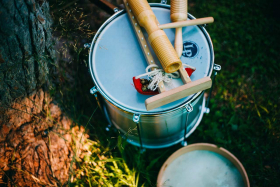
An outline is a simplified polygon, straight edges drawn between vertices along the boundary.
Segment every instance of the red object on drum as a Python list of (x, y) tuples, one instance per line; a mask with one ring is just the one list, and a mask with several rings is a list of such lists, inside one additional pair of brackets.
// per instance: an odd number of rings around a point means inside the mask
[[(146, 92), (142, 91), (142, 86), (140, 77), (139, 79), (137, 79), (134, 77), (133, 76), (133, 81), (135, 88), (140, 94), (147, 95), (155, 95), (159, 93), (158, 91), (151, 91), (153, 90), (146, 91), (144, 91)], [(190, 77), (192, 74), (195, 70), (194, 70), (190, 68), (185, 68), (185, 69), (187, 72)]]
[(159, 93), (158, 91), (153, 91), (151, 90), (147, 91), (143, 92), (145, 91), (142, 91), (142, 87), (141, 80), (140, 78), (136, 79), (137, 78), (133, 77), (133, 81), (135, 88), (140, 94), (147, 95), (155, 95)]
[(185, 69), (187, 72), (190, 77), (192, 74), (195, 70), (194, 70), (190, 68), (185, 68)]

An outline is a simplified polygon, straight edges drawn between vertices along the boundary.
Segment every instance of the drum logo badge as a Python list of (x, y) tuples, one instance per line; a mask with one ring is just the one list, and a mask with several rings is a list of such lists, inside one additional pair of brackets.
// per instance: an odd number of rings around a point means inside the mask
[(189, 58), (193, 58), (197, 55), (199, 51), (197, 50), (199, 50), (198, 46), (195, 42), (191, 41), (185, 41), (183, 44), (183, 51), (182, 56)]

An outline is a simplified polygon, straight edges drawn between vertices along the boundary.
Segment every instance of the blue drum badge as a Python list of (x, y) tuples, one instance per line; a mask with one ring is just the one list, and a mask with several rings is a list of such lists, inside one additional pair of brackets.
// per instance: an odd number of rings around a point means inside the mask
[(182, 56), (189, 58), (193, 58), (197, 55), (199, 51), (197, 50), (199, 50), (198, 46), (195, 42), (191, 41), (185, 41), (183, 44), (183, 49)]

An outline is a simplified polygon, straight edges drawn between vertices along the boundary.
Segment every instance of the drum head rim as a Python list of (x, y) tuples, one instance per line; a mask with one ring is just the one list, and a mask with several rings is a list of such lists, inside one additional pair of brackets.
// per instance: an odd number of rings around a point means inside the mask
[[(205, 91), (198, 92), (194, 94), (185, 102), (180, 105), (166, 110), (154, 112), (152, 111), (146, 111), (146, 112), (134, 110), (128, 108), (120, 104), (113, 100), (109, 97), (106, 94), (100, 87), (97, 81), (93, 72), (92, 61), (92, 56), (94, 47), (97, 40), (100, 34), (106, 26), (116, 18), (121, 15), (127, 13), (124, 9), (114, 14), (103, 23), (96, 33), (92, 41), (90, 49), (89, 58), (89, 64), (91, 76), (98, 91), (104, 98), (112, 104), (124, 111), (131, 113), (136, 113), (141, 115), (145, 115), (162, 114), (181, 109), (183, 107), (187, 104), (198, 98)], [(214, 53), (213, 44), (209, 34), (208, 33), (205, 28), (199, 25), (198, 24), (199, 29), (203, 32), (208, 41), (210, 52), (210, 62), (212, 62), (212, 64), (210, 64), (210, 67), (207, 76), (211, 76), (213, 70), (214, 64)], [(150, 3), (151, 8), (152, 7), (160, 7), (168, 9), (170, 9), (170, 5), (168, 5), (157, 3)], [(196, 19), (194, 16), (188, 13), (188, 18), (191, 19)]]
[(243, 165), (242, 164), (232, 153), (225, 149), (216, 145), (207, 143), (195, 143), (181, 148), (175, 152), (170, 156), (168, 158), (164, 163), (161, 168), (157, 178), (157, 187), (160, 187), (160, 180), (161, 180), (166, 169), (173, 161), (182, 155), (196, 150), (205, 150), (217, 153), (221, 155), (230, 161), (238, 170), (242, 177), (245, 187), (250, 187), (249, 179), (246, 171)]

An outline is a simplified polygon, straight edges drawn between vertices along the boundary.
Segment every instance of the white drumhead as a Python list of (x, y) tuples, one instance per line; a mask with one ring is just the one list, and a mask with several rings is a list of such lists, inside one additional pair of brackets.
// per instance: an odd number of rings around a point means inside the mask
[[(226, 153), (228, 151), (222, 151), (214, 145), (207, 144), (211, 146), (202, 147), (198, 143), (197, 145), (193, 144), (193, 145), (185, 147), (179, 150), (172, 155), (166, 162), (163, 166), (160, 172), (158, 179), (158, 186), (165, 186), (180, 187), (184, 186), (191, 187), (249, 187), (249, 182), (243, 180), (248, 178), (244, 168), (243, 167), (236, 158), (231, 155)], [(243, 168), (244, 170), (240, 169)]]
[[(105, 98), (124, 109), (128, 109), (133, 111), (150, 113), (166, 111), (177, 107), (190, 100), (191, 96), (179, 100), (147, 112), (145, 105), (145, 100), (151, 96), (142, 95), (137, 92), (133, 85), (132, 77), (145, 73), (145, 69), (147, 65), (139, 44), (126, 13), (121, 13), (110, 18), (113, 19), (101, 27), (97, 34), (98, 35), (92, 43), (90, 57), (90, 63), (91, 73), (94, 81), (99, 90)], [(202, 27), (194, 26), (190, 26), (183, 29), (183, 40), (185, 44), (184, 56), (181, 57), (181, 61), (197, 68), (191, 77), (193, 81), (197, 80), (206, 76), (210, 76), (213, 66), (213, 50), (211, 41), (206, 32)], [(159, 20), (160, 24), (170, 23), (170, 12), (169, 8), (159, 7), (153, 7), (152, 9)], [(165, 32), (173, 45), (174, 39), (175, 29), (164, 29)], [(173, 81), (173, 86), (176, 87), (184, 84), (178, 79)], [(158, 60), (153, 53), (156, 61)]]

